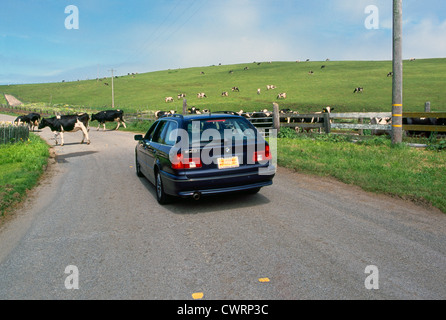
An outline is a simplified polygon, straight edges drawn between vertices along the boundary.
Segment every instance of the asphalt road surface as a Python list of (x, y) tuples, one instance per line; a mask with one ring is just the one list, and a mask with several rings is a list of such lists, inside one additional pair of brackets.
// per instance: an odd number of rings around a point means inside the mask
[[(401, 200), (369, 193), (333, 180), (294, 173), (280, 167), (272, 186), (264, 188), (257, 195), (229, 195), (202, 199), (198, 202), (191, 200), (180, 200), (163, 207), (157, 203), (153, 185), (135, 175), (133, 133), (112, 131), (100, 132), (91, 127), (91, 145), (80, 145), (82, 132), (65, 134), (65, 146), (54, 147), (57, 155), (38, 187), (31, 193), (29, 199), (0, 227), (0, 298), (5, 299), (193, 299), (195, 292), (204, 299), (230, 300), (367, 299), (446, 299), (446, 216), (438, 211)], [(46, 127), (39, 134), (53, 144), (52, 135)]]

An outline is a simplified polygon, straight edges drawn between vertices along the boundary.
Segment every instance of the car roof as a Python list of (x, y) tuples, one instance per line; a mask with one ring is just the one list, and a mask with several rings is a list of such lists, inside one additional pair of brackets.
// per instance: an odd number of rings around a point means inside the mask
[(181, 120), (181, 119), (190, 121), (191, 120), (205, 120), (212, 119), (233, 118), (244, 118), (238, 115), (234, 115), (221, 113), (208, 113), (210, 114), (206, 114), (196, 115), (198, 114), (191, 115), (187, 115), (175, 114), (171, 116), (166, 116), (159, 119), (170, 119)]
[(210, 114), (192, 115), (188, 115), (184, 116), (184, 119), (187, 120), (192, 120), (190, 119), (197, 120), (215, 119), (228, 118), (240, 118), (240, 116), (236, 115), (227, 114), (221, 113), (208, 113)]

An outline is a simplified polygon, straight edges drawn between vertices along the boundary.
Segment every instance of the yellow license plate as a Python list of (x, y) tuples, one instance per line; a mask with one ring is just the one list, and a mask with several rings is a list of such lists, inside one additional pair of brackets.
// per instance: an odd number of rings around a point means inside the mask
[(239, 167), (239, 161), (238, 157), (233, 157), (229, 158), (218, 158), (218, 167), (219, 169), (234, 168)]

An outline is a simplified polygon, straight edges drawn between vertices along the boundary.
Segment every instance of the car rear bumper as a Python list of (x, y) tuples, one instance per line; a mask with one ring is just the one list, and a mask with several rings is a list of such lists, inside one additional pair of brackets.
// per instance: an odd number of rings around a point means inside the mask
[(230, 175), (195, 178), (178, 177), (167, 173), (162, 173), (162, 175), (164, 190), (167, 194), (182, 197), (184, 198), (191, 197), (197, 194), (204, 195), (208, 195), (240, 191), (254, 189), (272, 185), (275, 174), (275, 168), (269, 168), (269, 174), (259, 174), (258, 170)]
[(267, 181), (259, 183), (239, 186), (233, 187), (220, 188), (212, 189), (207, 189), (191, 191), (182, 191), (178, 193), (178, 196), (185, 198), (190, 197), (192, 197), (197, 194), (202, 195), (210, 195), (224, 193), (234, 192), (247, 190), (259, 188), (271, 185), (273, 184), (272, 179), (271, 181)]

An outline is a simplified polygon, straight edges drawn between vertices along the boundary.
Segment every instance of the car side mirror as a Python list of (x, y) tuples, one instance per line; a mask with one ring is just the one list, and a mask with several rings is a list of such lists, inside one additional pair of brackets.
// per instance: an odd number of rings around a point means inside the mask
[(134, 138), (135, 141), (142, 141), (143, 140), (143, 136), (141, 135), (135, 135)]

